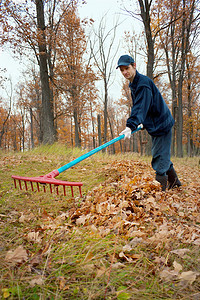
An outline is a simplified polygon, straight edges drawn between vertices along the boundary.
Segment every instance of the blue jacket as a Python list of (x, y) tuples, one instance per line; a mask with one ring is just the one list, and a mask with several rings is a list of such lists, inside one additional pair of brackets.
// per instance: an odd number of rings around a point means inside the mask
[(127, 120), (126, 126), (129, 127), (133, 132), (136, 128), (141, 122), (150, 135), (155, 136), (160, 136), (168, 133), (174, 124), (174, 120), (168, 107), (155, 84), (148, 76), (142, 75), (137, 70), (133, 81), (129, 85), (131, 93), (133, 104), (130, 117)]

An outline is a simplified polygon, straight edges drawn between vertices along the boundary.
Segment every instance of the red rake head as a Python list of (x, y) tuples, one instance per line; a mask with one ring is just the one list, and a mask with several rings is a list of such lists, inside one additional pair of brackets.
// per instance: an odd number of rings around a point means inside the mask
[(17, 181), (19, 181), (19, 186), (21, 191), (22, 189), (22, 181), (24, 181), (25, 189), (28, 190), (28, 186), (27, 182), (30, 182), (30, 185), (33, 192), (34, 190), (33, 182), (34, 183), (35, 182), (37, 186), (37, 191), (40, 191), (41, 184), (43, 188), (42, 190), (45, 192), (47, 191), (46, 186), (48, 184), (50, 188), (50, 192), (53, 193), (53, 190), (52, 185), (55, 189), (58, 196), (59, 194), (58, 186), (63, 186), (64, 197), (65, 195), (66, 197), (66, 186), (70, 186), (71, 188), (71, 193), (73, 198), (74, 196), (73, 187), (76, 186), (80, 187), (79, 188), (80, 197), (82, 197), (81, 186), (82, 188), (83, 183), (81, 182), (69, 182), (55, 179), (54, 177), (55, 177), (60, 174), (59, 173), (58, 170), (54, 170), (46, 175), (37, 177), (27, 177), (11, 175), (14, 180), (15, 188), (17, 188)]

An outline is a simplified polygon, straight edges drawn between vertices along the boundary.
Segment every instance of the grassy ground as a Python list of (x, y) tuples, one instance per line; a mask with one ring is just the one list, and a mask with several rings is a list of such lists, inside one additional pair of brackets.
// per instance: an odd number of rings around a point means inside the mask
[(163, 193), (154, 181), (154, 174), (150, 167), (150, 158), (137, 156), (132, 154), (110, 156), (106, 154), (98, 153), (59, 175), (59, 179), (70, 181), (83, 181), (83, 198), (79, 197), (78, 188), (74, 188), (75, 198), (71, 197), (70, 187), (66, 196), (47, 193), (42, 193), (15, 189), (10, 175), (33, 176), (43, 175), (58, 168), (82, 154), (80, 150), (70, 150), (57, 144), (51, 147), (42, 147), (26, 153), (0, 153), (0, 232), (1, 236), (0, 249), (1, 295), (2, 299), (119, 299), (200, 299), (200, 261), (199, 257), (200, 233), (200, 185), (199, 174), (200, 166), (198, 158), (174, 159), (183, 185), (180, 189)]

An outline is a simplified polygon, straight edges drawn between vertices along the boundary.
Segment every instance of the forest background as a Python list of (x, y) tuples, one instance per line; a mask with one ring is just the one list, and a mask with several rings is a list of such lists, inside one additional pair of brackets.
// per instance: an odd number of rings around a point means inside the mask
[[(12, 52), (15, 59), (21, 61), (26, 66), (20, 79), (14, 87), (11, 79), (7, 77), (5, 69), (0, 69), (0, 86), (1, 90), (0, 103), (0, 147), (6, 151), (31, 149), (40, 144), (52, 144), (57, 141), (64, 144), (68, 147), (81, 147), (85, 149), (91, 149), (113, 138), (123, 130), (132, 105), (128, 83), (121, 78), (121, 93), (111, 93), (111, 88), (116, 82), (116, 63), (120, 54), (127, 53), (134, 56), (137, 66), (155, 82), (172, 112), (175, 122), (173, 131), (172, 154), (181, 157), (185, 155), (192, 156), (200, 154), (200, 111), (199, 88), (200, 77), (199, 72), (199, 2), (195, 0), (156, 1), (128, 0), (120, 0), (115, 2), (119, 9), (119, 15), (113, 18), (111, 24), (106, 13), (99, 21), (89, 18), (80, 19), (79, 8), (87, 5), (86, 1), (73, 0), (63, 1), (50, 0), (22, 1), (1, 0), (0, 5), (0, 46), (4, 49), (9, 48)], [(108, 151), (112, 153), (131, 151), (138, 152), (142, 154), (150, 154), (151, 141), (145, 130), (132, 137), (130, 141), (114, 145)], [(125, 15), (133, 25), (133, 30), (124, 29), (120, 45), (118, 41), (118, 28), (124, 24), (119, 19), (120, 14)]]

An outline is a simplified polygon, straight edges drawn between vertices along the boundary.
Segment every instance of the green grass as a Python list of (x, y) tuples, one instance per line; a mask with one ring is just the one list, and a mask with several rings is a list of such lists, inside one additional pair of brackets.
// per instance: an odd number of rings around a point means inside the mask
[[(1, 171), (0, 176), (0, 232), (1, 236), (0, 245), (0, 289), (2, 299), (40, 299), (44, 300), (51, 299), (94, 299), (98, 300), (105, 299), (140, 299), (144, 300), (158, 299), (193, 299), (191, 295), (199, 293), (200, 287), (199, 280), (192, 284), (185, 287), (181, 286), (175, 281), (161, 281), (157, 266), (152, 258), (156, 256), (167, 258), (171, 249), (184, 248), (189, 246), (174, 240), (157, 248), (152, 244), (137, 244), (128, 255), (138, 255), (137, 259), (130, 263), (120, 255), (124, 246), (133, 240), (115, 229), (102, 235), (91, 226), (86, 227), (76, 223), (77, 217), (73, 217), (73, 213), (77, 213), (84, 205), (84, 199), (92, 189), (102, 184), (102, 189), (115, 193), (115, 187), (103, 186), (104, 182), (112, 176), (117, 178), (118, 174), (111, 170), (115, 162), (133, 160), (146, 164), (150, 164), (150, 158), (129, 154), (112, 156), (107, 154), (98, 153), (59, 175), (59, 179), (70, 181), (82, 181), (84, 198), (80, 199), (78, 190), (75, 190), (75, 198), (72, 198), (69, 190), (67, 196), (33, 192), (16, 190), (11, 179), (12, 174), (24, 176), (36, 176), (43, 175), (65, 164), (84, 153), (79, 149), (68, 149), (64, 146), (57, 144), (51, 146), (45, 146), (23, 153), (8, 153), (0, 152)], [(171, 255), (167, 261), (168, 267), (172, 269), (172, 264), (175, 259), (183, 266), (184, 270), (199, 270), (199, 247), (190, 246), (190, 251), (184, 259)], [(15, 264), (4, 259), (9, 251), (14, 250), (20, 245), (27, 251), (28, 259)], [(175, 159), (177, 166), (182, 169), (191, 167), (199, 171), (199, 158), (190, 159)], [(32, 232), (36, 233), (38, 239), (29, 237)], [(102, 214), (102, 227), (104, 217)]]

